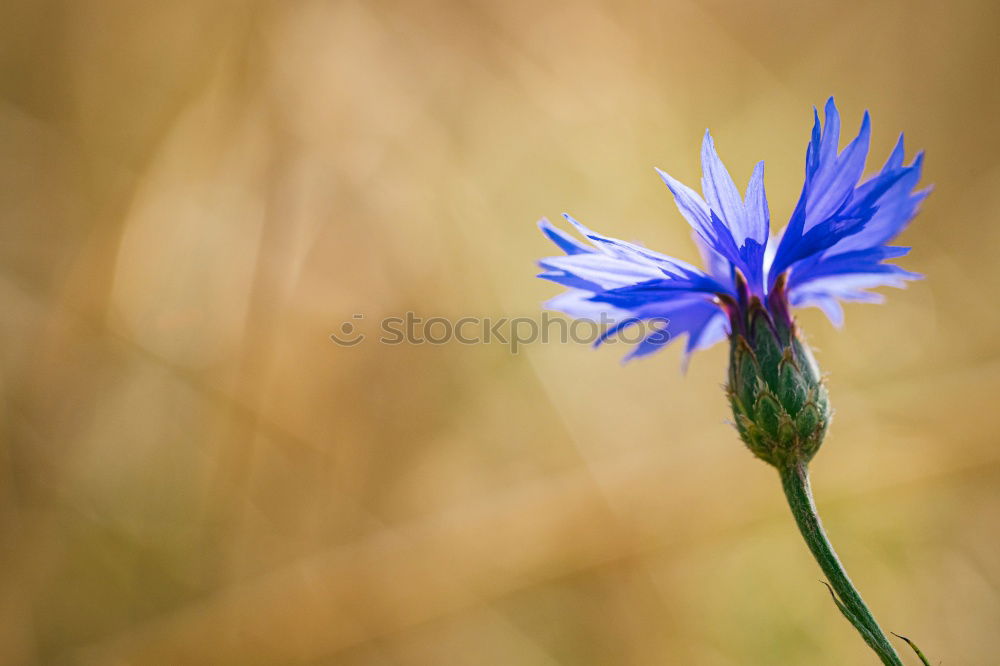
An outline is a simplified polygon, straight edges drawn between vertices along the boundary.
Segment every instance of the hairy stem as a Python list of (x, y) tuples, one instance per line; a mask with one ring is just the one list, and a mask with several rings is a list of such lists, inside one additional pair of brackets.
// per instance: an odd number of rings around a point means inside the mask
[(849, 620), (869, 646), (886, 666), (904, 666), (902, 661), (849, 578), (830, 542), (821, 524), (812, 495), (807, 468), (804, 463), (791, 463), (779, 469), (785, 494), (800, 531), (810, 550), (826, 576), (834, 593), (834, 600), (844, 616)]

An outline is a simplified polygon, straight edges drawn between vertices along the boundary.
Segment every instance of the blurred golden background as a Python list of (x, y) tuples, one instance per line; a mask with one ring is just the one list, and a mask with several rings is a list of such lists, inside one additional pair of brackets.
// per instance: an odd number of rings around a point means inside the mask
[[(1000, 268), (999, 5), (989, 2), (614, 2), (304, 1), (270, 2), (6, 0), (0, 9), (0, 304), (3, 308), (0, 391), (0, 664), (451, 666), (870, 664), (875, 659), (835, 609), (787, 511), (774, 472), (749, 456), (726, 423), (724, 347), (699, 354), (682, 377), (679, 348), (621, 367), (622, 345), (532, 344), (514, 355), (503, 344), (383, 345), (373, 339), (386, 316), (533, 316), (558, 287), (534, 278), (536, 259), (552, 252), (533, 223), (566, 210), (599, 230), (694, 260), (689, 231), (652, 167), (697, 185), (700, 135), (709, 126), (738, 183), (764, 158), (773, 219), (786, 220), (800, 186), (812, 108), (834, 93), (852, 133), (866, 107), (874, 118), (873, 167), (880, 165), (900, 131), (928, 154), (926, 179), (936, 190), (902, 242), (915, 248), (904, 264), (929, 276), (880, 306), (848, 305), (846, 328), (836, 332), (816, 310), (800, 314), (827, 373), (838, 417), (813, 469), (818, 501), (833, 540), (884, 627), (915, 638), (929, 655), (949, 666), (1000, 664), (1000, 453), (996, 403), (1000, 393)], [(370, 337), (350, 349), (328, 339), (347, 320)]]

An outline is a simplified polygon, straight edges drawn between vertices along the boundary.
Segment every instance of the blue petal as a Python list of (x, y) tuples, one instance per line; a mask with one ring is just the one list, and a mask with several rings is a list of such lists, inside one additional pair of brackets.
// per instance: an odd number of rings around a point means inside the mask
[(594, 347), (599, 346), (611, 337), (627, 327), (641, 322), (643, 320), (640, 317), (632, 316), (623, 319), (614, 325), (608, 328), (597, 338), (593, 344)]
[(669, 330), (669, 325), (664, 325), (655, 330), (634, 347), (632, 351), (626, 355), (623, 361), (628, 361), (650, 355), (660, 350), (672, 341), (673, 337)]
[(658, 168), (658, 173), (669, 188), (674, 197), (676, 205), (682, 214), (706, 244), (735, 265), (740, 266), (742, 262), (737, 245), (730, 230), (722, 220), (710, 210), (708, 206), (697, 193)]
[(658, 302), (667, 302), (679, 299), (689, 299), (693, 296), (703, 297), (713, 292), (692, 288), (675, 280), (661, 279), (652, 279), (644, 282), (598, 292), (593, 296), (592, 300), (608, 303), (616, 307), (627, 309), (631, 309)]
[(696, 192), (657, 167), (657, 172), (673, 195), (678, 209), (692, 227), (710, 246), (715, 244), (710, 215), (708, 206)]
[(687, 355), (696, 349), (705, 348), (723, 339), (726, 334), (725, 317), (721, 310), (711, 302), (706, 300), (696, 300), (671, 306), (661, 307), (655, 314), (649, 313), (650, 318), (654, 316), (668, 321), (666, 326), (653, 332), (637, 345), (625, 359), (626, 361), (648, 355), (657, 351), (670, 342), (684, 335), (688, 335)]
[[(780, 242), (770, 275), (772, 280), (796, 261), (826, 249), (851, 233), (858, 232), (876, 211), (857, 200), (850, 206), (867, 157), (870, 135), (870, 115), (865, 111), (859, 134), (838, 156), (840, 118), (832, 97), (826, 105), (826, 123), (821, 134), (815, 124), (812, 139), (807, 150), (807, 165), (805, 182), (799, 201)], [(892, 185), (887, 174), (881, 185), (887, 187)], [(902, 174), (894, 173), (897, 180)]]
[(819, 306), (838, 328), (843, 322), (843, 313), (837, 301), (846, 301), (880, 303), (885, 299), (881, 294), (867, 291), (872, 288), (888, 286), (895, 287), (905, 287), (906, 281), (920, 277), (916, 274), (870, 273), (827, 276), (790, 290), (790, 302), (794, 307)]
[(797, 209), (784, 233), (769, 274), (774, 279), (792, 265), (831, 248), (844, 239), (862, 232), (878, 212), (877, 204), (882, 196), (908, 173), (908, 169), (896, 169), (873, 178), (871, 186), (866, 188), (864, 195), (844, 207), (839, 213), (816, 224), (803, 235), (801, 222), (800, 209)]
[(880, 274), (897, 275), (904, 279), (917, 279), (917, 274), (907, 271), (896, 265), (882, 263), (883, 261), (905, 256), (911, 248), (905, 247), (880, 246), (873, 248), (842, 253), (825, 258), (804, 262), (793, 268), (789, 283), (791, 288), (825, 277), (853, 274)]
[[(835, 252), (843, 252), (876, 246), (890, 241), (898, 235), (916, 214), (922, 201), (929, 193), (929, 189), (913, 192), (920, 179), (923, 159), (922, 154), (918, 154), (912, 165), (904, 169), (903, 175), (881, 194), (876, 201), (877, 210), (859, 232), (843, 238), (831, 250)], [(872, 189), (878, 185), (878, 179), (888, 173), (898, 172), (900, 167), (888, 164), (884, 171), (858, 188), (859, 191)]]
[(788, 266), (792, 267), (789, 285), (793, 305), (815, 305), (822, 308), (835, 323), (842, 320), (842, 312), (831, 305), (831, 299), (871, 301), (879, 296), (864, 289), (881, 286), (903, 286), (907, 280), (920, 279), (919, 275), (883, 261), (905, 255), (907, 249), (883, 245), (899, 234), (916, 213), (920, 203), (928, 195), (928, 190), (913, 192), (921, 176), (922, 156), (918, 154), (910, 166), (904, 166), (904, 141), (901, 135), (880, 172), (855, 188), (848, 200), (837, 215), (819, 223), (798, 239), (797, 247), (785, 254), (783, 267), (775, 262), (770, 274), (775, 276)]
[[(647, 249), (640, 246), (596, 233), (566, 214), (566, 219), (595, 244), (594, 250), (543, 259), (539, 264), (545, 270), (540, 277), (574, 288), (598, 292), (655, 280), (671, 282), (672, 288), (709, 293), (726, 292), (729, 288), (691, 264)], [(572, 239), (559, 235), (560, 247), (568, 246)]]
[(537, 223), (542, 232), (568, 255), (593, 252), (594, 250), (586, 245), (577, 240), (567, 233), (557, 228), (546, 218), (543, 218)]
[(818, 151), (818, 164), (812, 172), (807, 172), (806, 180), (809, 192), (805, 207), (806, 213), (804, 231), (808, 231), (815, 224), (837, 213), (848, 199), (863, 172), (870, 142), (870, 115), (865, 112), (859, 134), (838, 156), (837, 152), (840, 129), (839, 115), (831, 97), (826, 106), (826, 123)]
[[(538, 263), (548, 272), (539, 275), (558, 283), (581, 288), (611, 289), (662, 277), (663, 274), (654, 267), (596, 253), (588, 253), (546, 258)], [(582, 281), (586, 284), (573, 284), (572, 280)]]
[(698, 249), (702, 259), (703, 263), (707, 266), (709, 274), (726, 287), (727, 293), (735, 293), (732, 264), (728, 260), (705, 243), (698, 234), (694, 233), (692, 237)]
[(839, 148), (839, 144), (841, 124), (841, 118), (832, 95), (827, 101), (824, 109), (825, 125), (822, 138), (818, 147), (821, 163), (825, 157), (835, 156)]
[(770, 224), (769, 209), (764, 186), (764, 162), (760, 161), (755, 167), (747, 188), (745, 206), (747, 220), (749, 227), (749, 232), (747, 236), (762, 245), (766, 244), (768, 236)]
[(904, 141), (904, 135), (901, 133), (893, 150), (888, 158), (883, 170), (884, 171), (895, 168), (900, 168), (903, 164), (905, 154)]
[[(673, 194), (678, 207), (708, 248), (725, 259), (744, 274), (753, 292), (763, 296), (764, 290), (763, 252), (769, 232), (769, 213), (763, 183), (763, 162), (756, 165), (744, 199), (740, 194), (728, 171), (718, 156), (710, 133), (706, 131), (702, 148), (703, 177), (702, 186), (708, 204), (695, 192), (674, 179), (663, 171), (657, 170)], [(718, 276), (722, 272), (712, 272)]]
[(743, 200), (729, 173), (718, 156), (710, 133), (706, 130), (704, 137), (701, 154), (703, 171), (702, 182), (702, 189), (710, 209), (716, 213), (726, 224), (737, 247), (742, 246), (747, 237), (753, 237), (744, 208)]
[(842, 306), (836, 297), (824, 292), (816, 292), (814, 293), (804, 293), (792, 300), (792, 305), (796, 307), (816, 307), (822, 310), (834, 326), (838, 328), (842, 327), (844, 322), (844, 311)]
[(563, 217), (576, 227), (580, 232), (594, 243), (596, 247), (617, 258), (649, 266), (657, 269), (670, 276), (681, 278), (692, 278), (705, 275), (703, 271), (690, 263), (662, 254), (636, 244), (602, 235), (589, 229), (567, 214)]
[(562, 312), (574, 318), (597, 322), (618, 321), (632, 316), (629, 312), (617, 309), (605, 303), (600, 303), (590, 300), (593, 294), (591, 291), (572, 289), (556, 296), (542, 304), (547, 309)]

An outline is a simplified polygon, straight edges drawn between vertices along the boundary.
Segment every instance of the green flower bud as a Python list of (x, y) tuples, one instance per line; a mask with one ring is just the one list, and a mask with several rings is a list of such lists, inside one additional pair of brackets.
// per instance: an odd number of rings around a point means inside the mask
[(820, 448), (832, 416), (827, 392), (812, 352), (789, 317), (781, 316), (788, 310), (772, 307), (770, 312), (755, 299), (748, 307), (736, 309), (744, 314), (733, 322), (727, 392), (733, 412), (736, 427), (742, 439), (755, 456), (780, 469), (796, 463), (807, 464)]

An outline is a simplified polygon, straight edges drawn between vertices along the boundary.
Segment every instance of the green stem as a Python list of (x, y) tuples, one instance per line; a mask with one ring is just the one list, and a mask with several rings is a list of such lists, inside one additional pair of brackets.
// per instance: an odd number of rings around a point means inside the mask
[(835, 594), (835, 601), (843, 614), (855, 627), (869, 646), (886, 666), (904, 666), (902, 661), (849, 578), (826, 535), (819, 518), (813, 498), (806, 463), (791, 464), (779, 469), (785, 494), (800, 531), (810, 550), (826, 576)]

